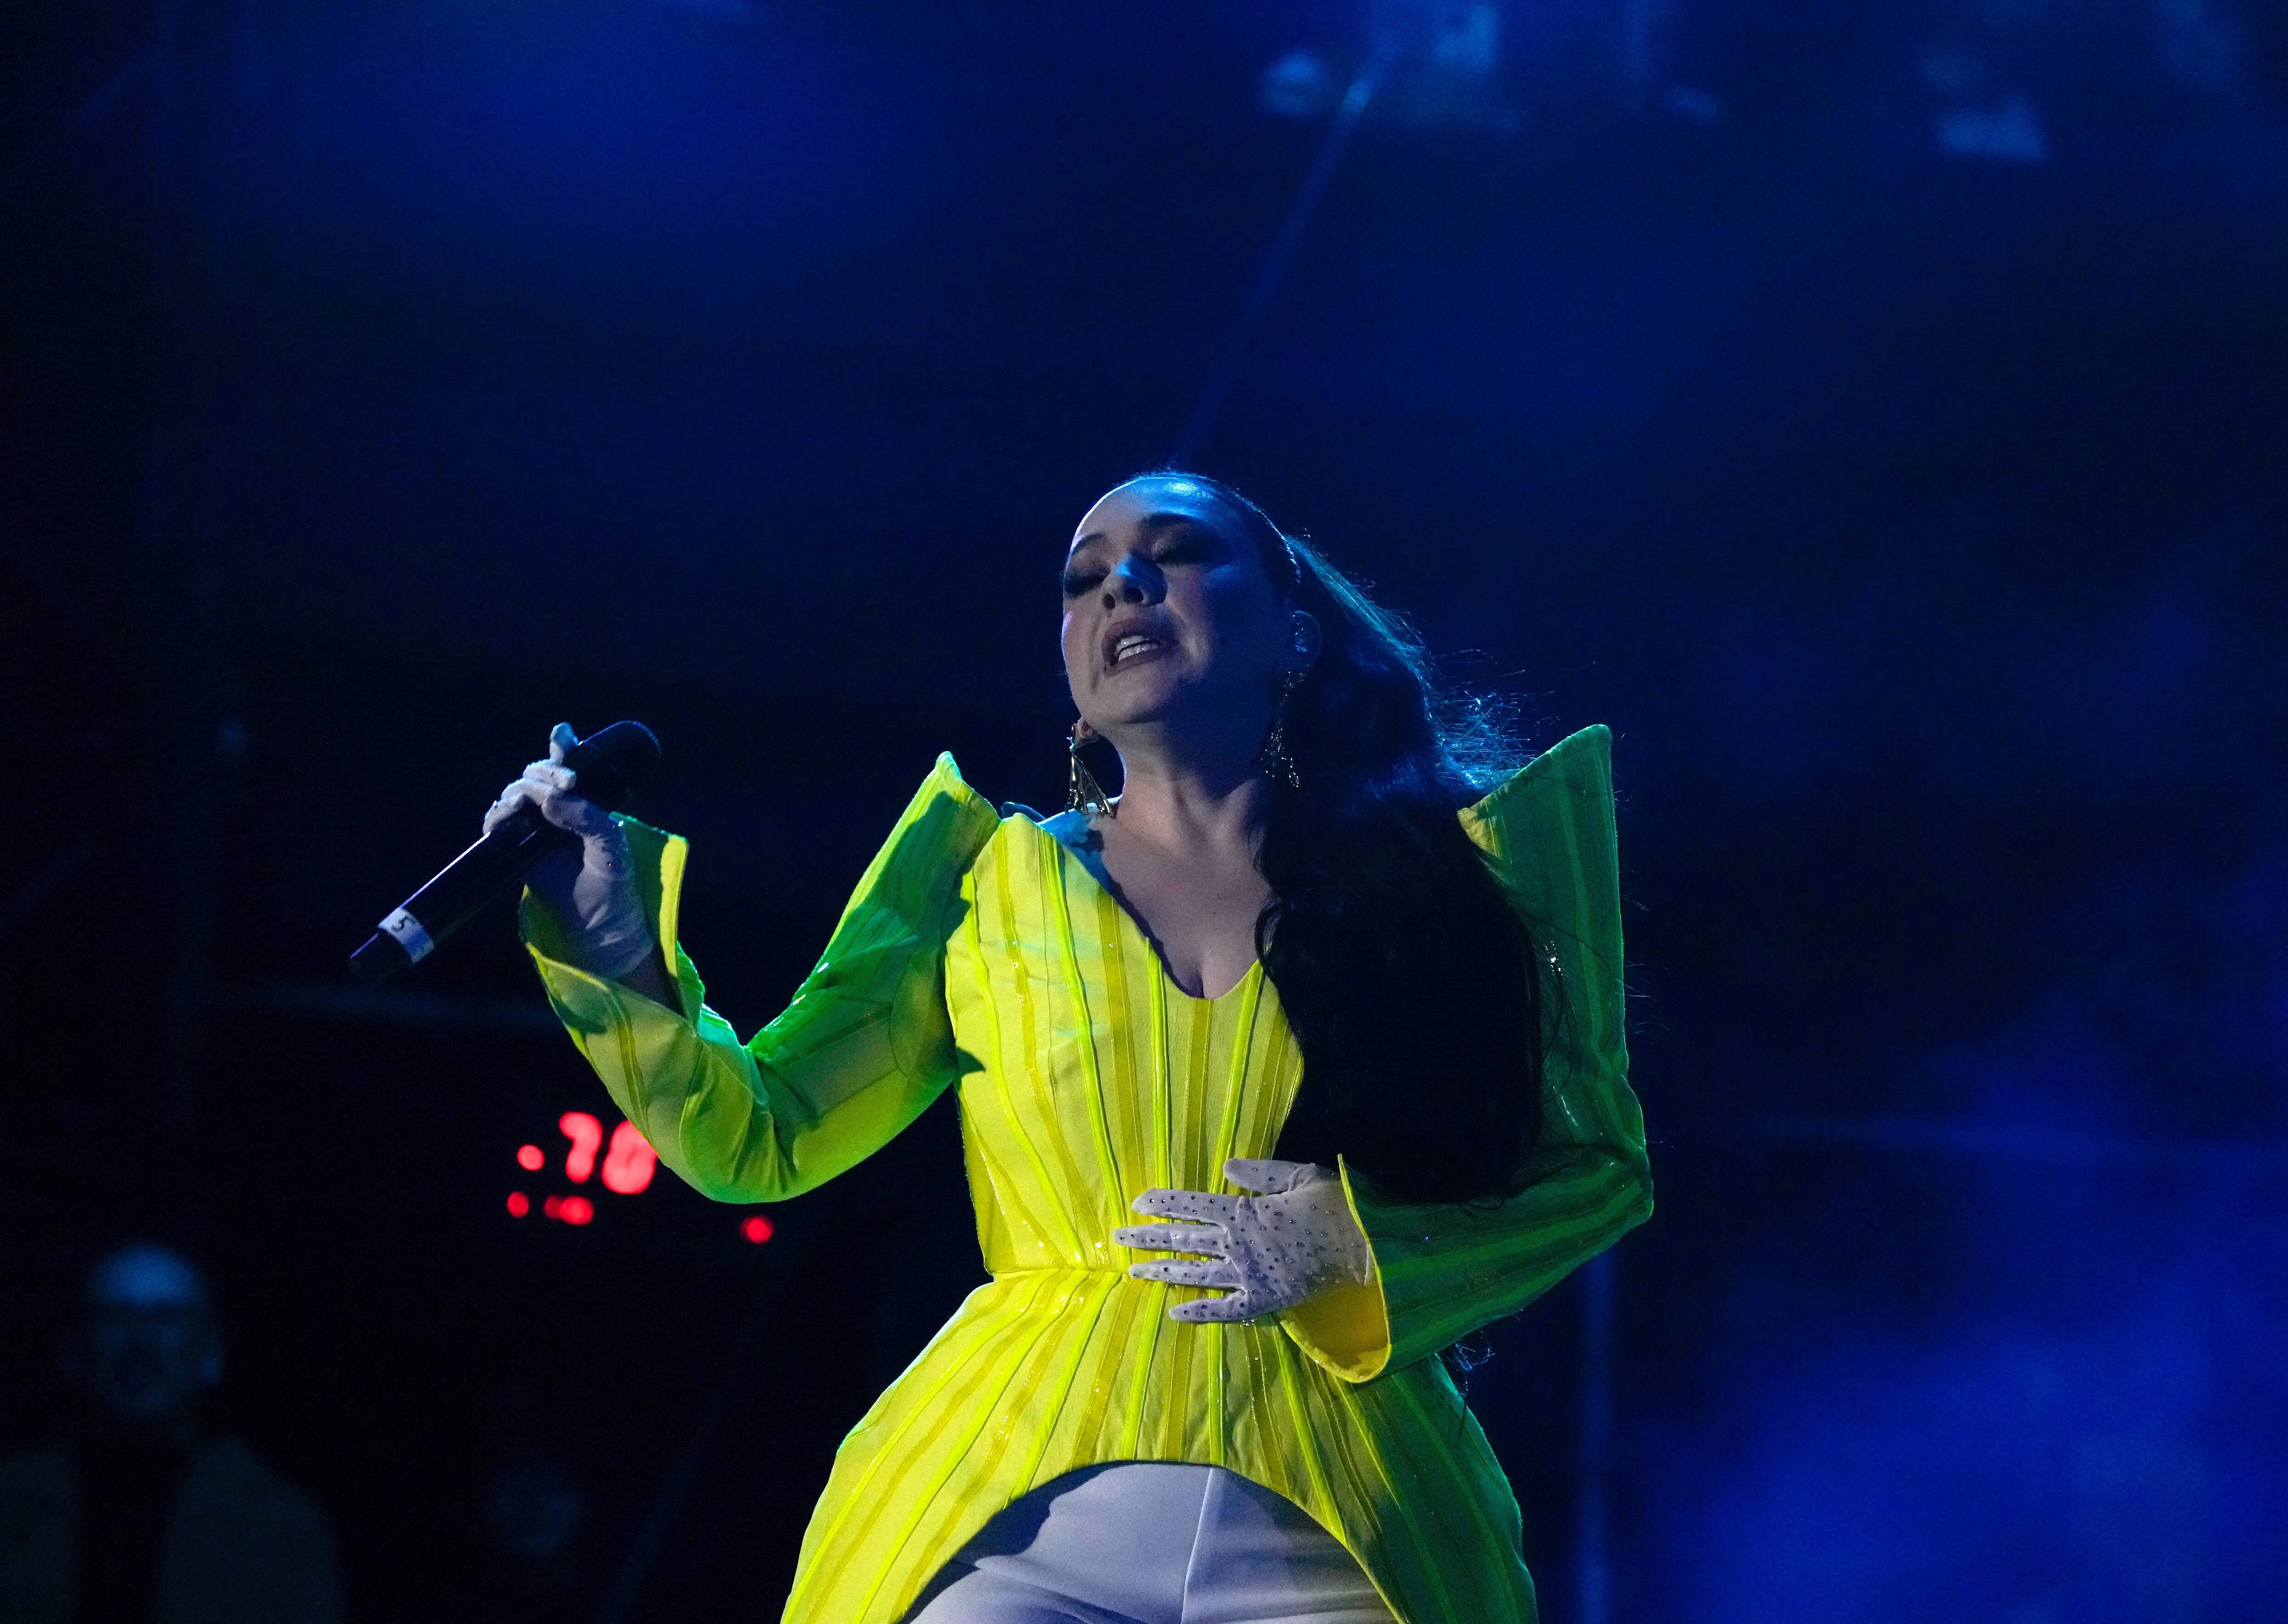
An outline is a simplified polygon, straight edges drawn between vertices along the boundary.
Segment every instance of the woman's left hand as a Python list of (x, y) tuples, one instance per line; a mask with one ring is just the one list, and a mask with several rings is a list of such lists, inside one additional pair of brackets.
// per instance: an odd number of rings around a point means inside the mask
[(1124, 1227), (1114, 1232), (1113, 1240), (1123, 1247), (1180, 1252), (1212, 1261), (1159, 1259), (1132, 1264), (1128, 1273), (1136, 1278), (1225, 1290), (1227, 1295), (1179, 1303), (1168, 1309), (1170, 1319), (1192, 1323), (1244, 1320), (1291, 1308), (1339, 1285), (1362, 1283), (1372, 1278), (1373, 1255), (1350, 1209), (1342, 1183), (1332, 1170), (1317, 1164), (1234, 1158), (1224, 1165), (1229, 1183), (1256, 1194), (1235, 1196), (1179, 1190), (1153, 1189), (1132, 1201), (1133, 1211), (1149, 1216), (1188, 1221)]

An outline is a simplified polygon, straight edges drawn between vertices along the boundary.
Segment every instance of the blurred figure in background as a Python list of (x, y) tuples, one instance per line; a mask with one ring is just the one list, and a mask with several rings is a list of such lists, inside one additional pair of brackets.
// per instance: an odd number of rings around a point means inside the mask
[(419, 1615), (425, 1624), (559, 1624), (594, 1616), (600, 1598), (579, 1539), (588, 1522), (590, 1498), (574, 1467), (544, 1440), (548, 1430), (542, 1398), (530, 1389), (512, 1385), (497, 1393), (477, 1510), (481, 1524), (483, 1554), (472, 1583), (454, 1582)]
[(75, 1399), (65, 1437), (0, 1462), (0, 1624), (333, 1624), (342, 1612), (331, 1536), (316, 1505), (261, 1462), (240, 1439), (208, 1425), (205, 1398), (221, 1378), (224, 1344), (206, 1282), (191, 1263), (163, 1247), (135, 1243), (107, 1255), (89, 1272), (79, 1312), (60, 1351)]
[(489, 1551), (477, 1589), (478, 1612), (489, 1624), (547, 1624), (592, 1612), (592, 1597), (575, 1541), (586, 1512), (586, 1497), (567, 1464), (552, 1453), (527, 1442), (506, 1448), (490, 1466), (484, 1508)]

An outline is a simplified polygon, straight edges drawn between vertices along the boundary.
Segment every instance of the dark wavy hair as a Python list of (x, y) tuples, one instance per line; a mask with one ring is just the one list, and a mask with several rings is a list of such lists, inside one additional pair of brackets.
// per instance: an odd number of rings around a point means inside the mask
[(1545, 1034), (1556, 989), (1545, 984), (1533, 923), (1514, 910), (1456, 816), (1519, 763), (1503, 708), (1442, 683), (1419, 638), (1402, 618), (1378, 606), (1304, 536), (1286, 533), (1235, 488), (1194, 473), (1165, 471), (1212, 495), (1256, 547), (1273, 584), (1320, 622), (1323, 651), (1286, 704), (1283, 737), (1299, 785), (1275, 776), (1257, 861), (1274, 894), (1256, 925), (1257, 946), (1305, 1058), (1300, 1089), (1277, 1145), (1280, 1158), (1332, 1165), (1339, 1153), (1389, 1200), (1460, 1203), (1513, 1195), (1539, 1131)]

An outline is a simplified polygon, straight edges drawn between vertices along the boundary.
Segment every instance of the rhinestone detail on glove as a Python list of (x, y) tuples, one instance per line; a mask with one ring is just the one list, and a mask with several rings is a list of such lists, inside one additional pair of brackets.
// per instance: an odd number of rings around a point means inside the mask
[(1173, 1303), (1169, 1318), (1191, 1323), (1248, 1320), (1294, 1307), (1328, 1290), (1371, 1279), (1372, 1253), (1351, 1211), (1340, 1178), (1333, 1170), (1313, 1163), (1235, 1158), (1225, 1164), (1225, 1177), (1249, 1195), (1152, 1189), (1132, 1202), (1134, 1212), (1178, 1221), (1117, 1228), (1112, 1238), (1120, 1246), (1189, 1255), (1132, 1264), (1128, 1272), (1134, 1278), (1222, 1290), (1226, 1295)]

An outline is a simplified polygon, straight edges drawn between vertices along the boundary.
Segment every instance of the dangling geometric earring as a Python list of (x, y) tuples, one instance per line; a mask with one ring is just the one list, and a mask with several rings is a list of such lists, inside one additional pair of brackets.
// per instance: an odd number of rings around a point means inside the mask
[(1069, 741), (1069, 796), (1066, 811), (1081, 811), (1094, 816), (1116, 817), (1116, 808), (1080, 756), (1083, 747), (1097, 736), (1084, 719), (1076, 721)]
[(1291, 788), (1300, 788), (1299, 775), (1286, 737), (1285, 727), (1290, 702), (1307, 673), (1291, 668), (1282, 675), (1272, 725), (1259, 759), (1259, 770), (1275, 780), (1283, 780)]

